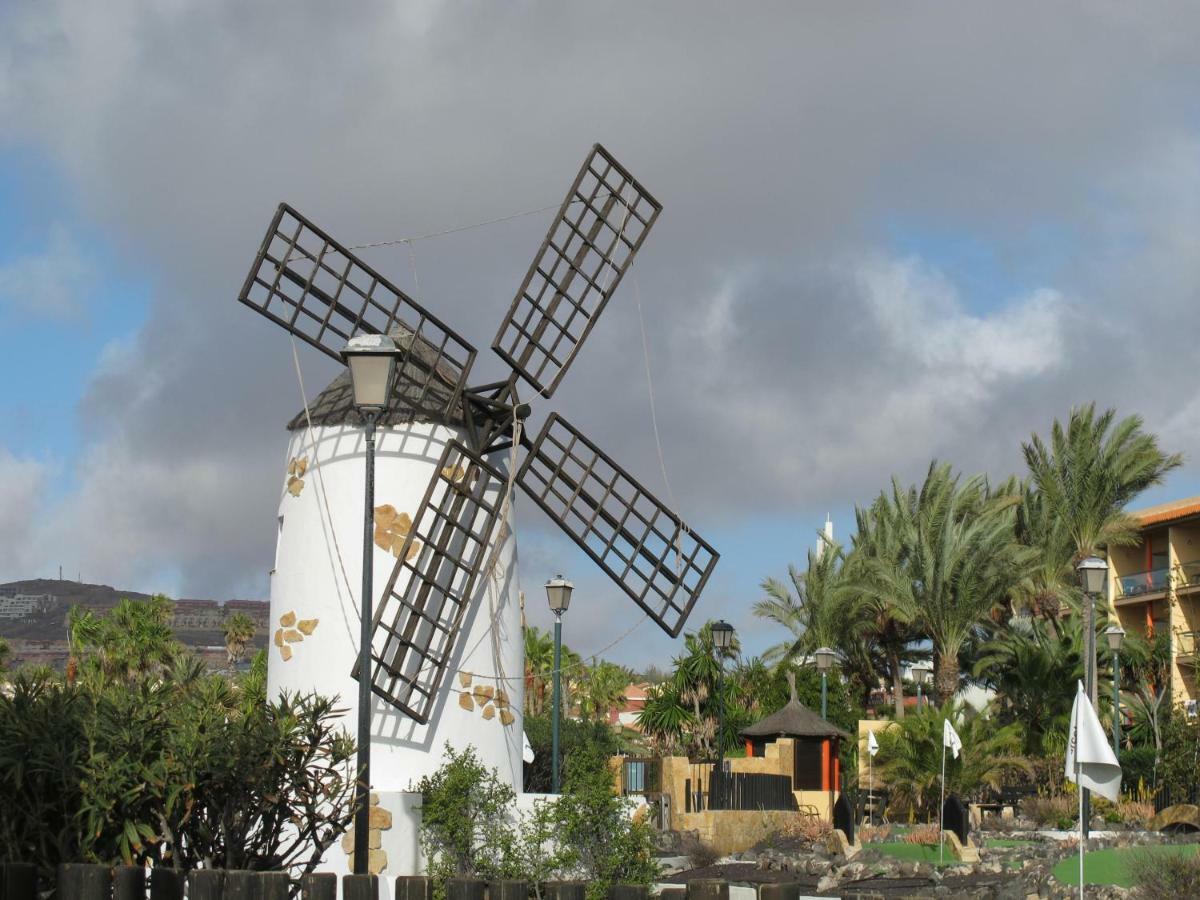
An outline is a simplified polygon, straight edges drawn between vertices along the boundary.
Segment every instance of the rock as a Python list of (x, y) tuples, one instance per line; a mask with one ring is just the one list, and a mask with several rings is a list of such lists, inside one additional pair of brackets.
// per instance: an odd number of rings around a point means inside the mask
[(832, 863), (827, 859), (816, 857), (808, 859), (805, 865), (805, 872), (810, 875), (821, 876), (829, 873), (832, 868)]
[(1148, 831), (1161, 831), (1168, 828), (1175, 830), (1182, 830), (1187, 829), (1200, 830), (1200, 807), (1192, 804), (1176, 804), (1165, 808), (1148, 820), (1146, 827)]
[(390, 811), (381, 807), (371, 807), (368, 812), (368, 820), (370, 828), (389, 829), (392, 827), (392, 815)]
[(816, 888), (817, 892), (820, 893), (834, 890), (838, 887), (839, 881), (836, 875), (831, 873), (823, 876), (819, 879)]

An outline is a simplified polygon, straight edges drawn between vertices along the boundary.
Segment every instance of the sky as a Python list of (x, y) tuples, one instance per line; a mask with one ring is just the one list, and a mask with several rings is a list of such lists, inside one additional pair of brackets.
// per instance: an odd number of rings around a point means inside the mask
[[(935, 457), (966, 473), (1022, 474), (1020, 443), (1085, 402), (1139, 416), (1186, 465), (1143, 498), (1146, 504), (1198, 493), (1200, 308), (1200, 10), (1188, 3), (516, 3), (86, 2), (17, 2), (0, 7), (0, 581), (57, 575), (180, 597), (266, 598), (286, 423), (300, 405), (287, 339), (234, 300), (276, 203), (286, 200), (352, 245), (422, 235), (558, 203), (592, 142), (601, 141), (664, 205), (658, 224), (553, 399), (534, 404), (534, 427), (553, 408), (582, 428), (718, 548), (722, 558), (691, 622), (723, 616), (737, 627), (746, 651), (759, 652), (784, 636), (750, 614), (762, 580), (802, 563), (828, 513), (845, 540), (856, 504), (867, 504), (891, 479), (918, 480)], [(481, 349), (479, 375), (501, 375), (487, 348), (553, 215), (546, 211), (415, 243), (361, 252)], [(572, 648), (638, 666), (667, 665), (677, 648), (528, 504), (518, 505), (520, 576), (532, 623), (549, 624), (540, 585), (560, 571), (578, 586), (563, 629)], [(330, 361), (304, 353), (305, 381), (316, 385), (334, 376)], [(660, 470), (651, 416), (651, 383), (669, 489)]]

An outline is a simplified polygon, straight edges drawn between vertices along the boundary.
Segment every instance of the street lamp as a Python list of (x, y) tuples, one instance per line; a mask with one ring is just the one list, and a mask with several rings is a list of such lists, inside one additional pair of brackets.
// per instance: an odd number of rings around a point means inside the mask
[(561, 664), (561, 615), (568, 609), (574, 585), (560, 575), (548, 581), (545, 586), (549, 607), (555, 616), (554, 639), (552, 749), (552, 793), (559, 794), (560, 782), (560, 769), (559, 758), (560, 748)]
[(917, 710), (919, 713), (922, 703), (922, 691), (923, 685), (927, 683), (928, 679), (932, 674), (932, 668), (924, 663), (913, 665), (911, 672), (917, 688)]
[[(1079, 578), (1079, 582), (1085, 596), (1084, 610), (1085, 620), (1084, 626), (1086, 646), (1085, 653), (1085, 677), (1087, 694), (1091, 703), (1096, 705), (1096, 677), (1095, 605), (1098, 597), (1106, 587), (1108, 564), (1104, 559), (1092, 556), (1079, 561), (1076, 568)], [(1088, 836), (1090, 813), (1090, 790), (1081, 787), (1083, 838)]]
[(1106, 629), (1105, 634), (1108, 644), (1113, 656), (1112, 668), (1113, 692), (1113, 745), (1114, 753), (1119, 759), (1120, 733), (1120, 676), (1119, 653), (1121, 649), (1127, 632), (1117, 622)]
[(373, 677), (371, 662), (372, 576), (375, 439), (376, 424), (390, 402), (395, 378), (396, 362), (400, 352), (393, 340), (385, 335), (359, 335), (350, 339), (342, 355), (351, 376), (354, 404), (361, 414), (365, 423), (366, 461), (360, 638), (358, 661), (357, 781), (355, 794), (354, 863), (355, 874), (368, 875), (369, 849), (370, 736), (371, 732), (371, 688)]
[(814, 651), (815, 660), (821, 675), (821, 719), (827, 719), (827, 672), (834, 666), (837, 652), (825, 646)]
[[(711, 624), (710, 628), (718, 665), (718, 723), (716, 735), (718, 750), (717, 782), (720, 787), (720, 805), (714, 808), (726, 809), (726, 797), (724, 771), (724, 755), (723, 732), (725, 709), (725, 699), (723, 689), (724, 654), (732, 645), (735, 628), (724, 620), (720, 620)], [(710, 797), (710, 808), (712, 802)]]

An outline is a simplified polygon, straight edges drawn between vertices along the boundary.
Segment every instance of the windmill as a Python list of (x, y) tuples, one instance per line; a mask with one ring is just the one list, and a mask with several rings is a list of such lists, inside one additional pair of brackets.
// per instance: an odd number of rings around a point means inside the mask
[[(515, 581), (511, 578), (488, 599), (487, 616), (478, 614), (489, 585), (513, 568), (514, 544), (503, 526), (512, 487), (519, 487), (640, 609), (670, 635), (678, 636), (718, 560), (716, 551), (579, 429), (553, 410), (531, 440), (523, 429), (532, 409), (517, 394), (522, 383), (547, 400), (551, 398), (660, 214), (661, 205), (598, 143), (581, 167), (493, 340), (492, 348), (511, 370), (505, 379), (480, 385), (470, 381), (478, 352), (469, 342), (291, 206), (279, 205), (238, 299), (309, 345), (338, 360), (349, 338), (364, 334), (389, 334), (400, 350), (391, 412), (382, 421), (377, 482), (382, 498), (390, 489), (407, 501), (376, 508), (376, 542), (392, 567), (374, 612), (370, 680), (372, 692), (385, 703), (373, 713), (373, 741), (393, 742), (392, 764), (373, 762), (373, 779), (382, 790), (396, 790), (435, 764), (442, 739), (475, 744), (486, 763), (490, 752), (510, 764), (498, 766), (519, 787), (521, 741), (508, 735), (492, 747), (479, 728), (455, 728), (451, 716), (483, 709), (519, 732), (521, 678), (503, 678), (495, 668), (520, 676), (522, 649)], [(272, 616), (280, 622), (273, 643), (283, 664), (333, 631), (332, 641), (303, 666), (271, 665), (273, 688), (307, 687), (348, 696), (344, 679), (365, 677), (353, 664), (353, 604), (330, 588), (330, 533), (356, 534), (353, 515), (340, 514), (343, 492), (352, 511), (358, 488), (358, 472), (346, 473), (356, 454), (348, 377), (341, 375), (293, 422), (286, 490), (281, 494), (280, 533), (272, 590)], [(506, 471), (504, 458), (517, 445), (524, 457), (517, 471)], [(471, 683), (481, 672), (495, 684)], [(296, 516), (294, 500), (309, 503)]]

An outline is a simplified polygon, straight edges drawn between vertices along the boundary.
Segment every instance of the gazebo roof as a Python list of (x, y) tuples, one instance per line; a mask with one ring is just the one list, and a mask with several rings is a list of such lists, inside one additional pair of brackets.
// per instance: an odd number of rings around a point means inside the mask
[(793, 674), (788, 672), (789, 685), (791, 689), (791, 698), (785, 706), (755, 723), (741, 730), (740, 735), (747, 738), (782, 737), (839, 737), (848, 739), (850, 735), (823, 719), (816, 713), (799, 702), (796, 696)]

